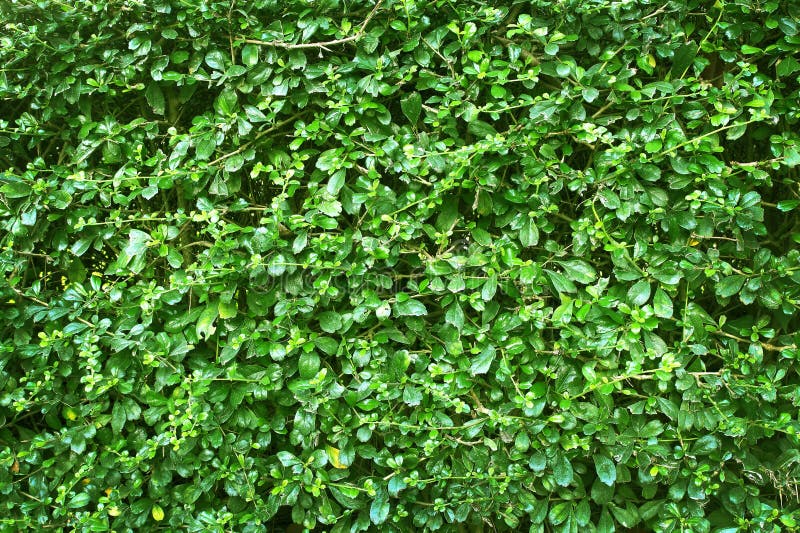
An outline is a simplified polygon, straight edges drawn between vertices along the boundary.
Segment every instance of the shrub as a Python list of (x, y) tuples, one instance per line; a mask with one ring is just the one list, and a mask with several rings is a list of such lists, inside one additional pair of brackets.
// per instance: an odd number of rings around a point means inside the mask
[(800, 472), (797, 308), (800, 301), (798, 82), (800, 5), (787, 1), (449, 1), (439, 0), (197, 2), (102, 0), (11, 2), (0, 3), (0, 144), (2, 251), (0, 388), (0, 523), (5, 529), (260, 531), (270, 521), (332, 531), (617, 531), (636, 527), (660, 531), (796, 531)]

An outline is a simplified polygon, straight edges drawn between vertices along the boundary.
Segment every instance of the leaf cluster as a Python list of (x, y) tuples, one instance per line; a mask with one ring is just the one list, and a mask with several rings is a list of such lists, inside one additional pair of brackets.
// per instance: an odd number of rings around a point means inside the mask
[(800, 161), (800, 5), (790, 1), (431, 0), (277, 1), (12, 0), (0, 4), (0, 329), (0, 529), (262, 531), (266, 524), (296, 524), (315, 531), (698, 531), (795, 531), (800, 518), (799, 369), (800, 242), (798, 172)]

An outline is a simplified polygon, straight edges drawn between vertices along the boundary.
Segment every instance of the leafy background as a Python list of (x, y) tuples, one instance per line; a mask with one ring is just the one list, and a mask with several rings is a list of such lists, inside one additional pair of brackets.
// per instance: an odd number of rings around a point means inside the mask
[(800, 301), (798, 88), (800, 5), (787, 1), (451, 1), (439, 0), (210, 2), (89, 0), (71, 2), (11, 0), (0, 4), (0, 221), (2, 233), (0, 302), (0, 523), (3, 529), (254, 531), (291, 523), (322, 531), (625, 531), (794, 531), (798, 517), (798, 305)]

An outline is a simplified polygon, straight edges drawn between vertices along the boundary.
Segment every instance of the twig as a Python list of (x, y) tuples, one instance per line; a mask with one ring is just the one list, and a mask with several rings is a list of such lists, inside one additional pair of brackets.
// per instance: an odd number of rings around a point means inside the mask
[(775, 352), (781, 352), (785, 350), (792, 350), (797, 349), (797, 345), (793, 344), (782, 346), (774, 345), (769, 343), (758, 341), (754, 341), (737, 336), (729, 333), (722, 330), (718, 330), (717, 333), (721, 334), (726, 337), (733, 339), (739, 342), (754, 344), (760, 345), (764, 350)]
[(237, 149), (218, 158), (212, 161), (207, 165), (214, 166), (225, 160), (246, 150), (252, 146), (257, 141), (266, 135), (274, 132), (285, 125), (295, 120), (304, 114), (306, 112), (300, 112), (288, 118), (275, 124), (267, 129), (258, 133), (254, 138), (254, 139), (244, 144)]
[(381, 5), (383, 0), (379, 0), (360, 26), (358, 31), (351, 36), (324, 42), (306, 43), (291, 43), (284, 41), (265, 41), (253, 39), (244, 39), (243, 42), (247, 43), (286, 49), (304, 49), (313, 48), (326, 49), (330, 46), (343, 44), (360, 39), (364, 35), (367, 25), (375, 15)]

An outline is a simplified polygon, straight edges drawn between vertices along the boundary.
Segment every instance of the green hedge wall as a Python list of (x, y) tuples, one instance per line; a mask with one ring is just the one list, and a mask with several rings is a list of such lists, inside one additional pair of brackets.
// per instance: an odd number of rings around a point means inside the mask
[(0, 3), (0, 329), (0, 526), (3, 530), (128, 531), (279, 531), (290, 522), (317, 531), (680, 531), (685, 532), (796, 531), (800, 515), (799, 222), (800, 4), (792, 0), (496, 0), (254, 0), (250, 1), (10, 0)]

